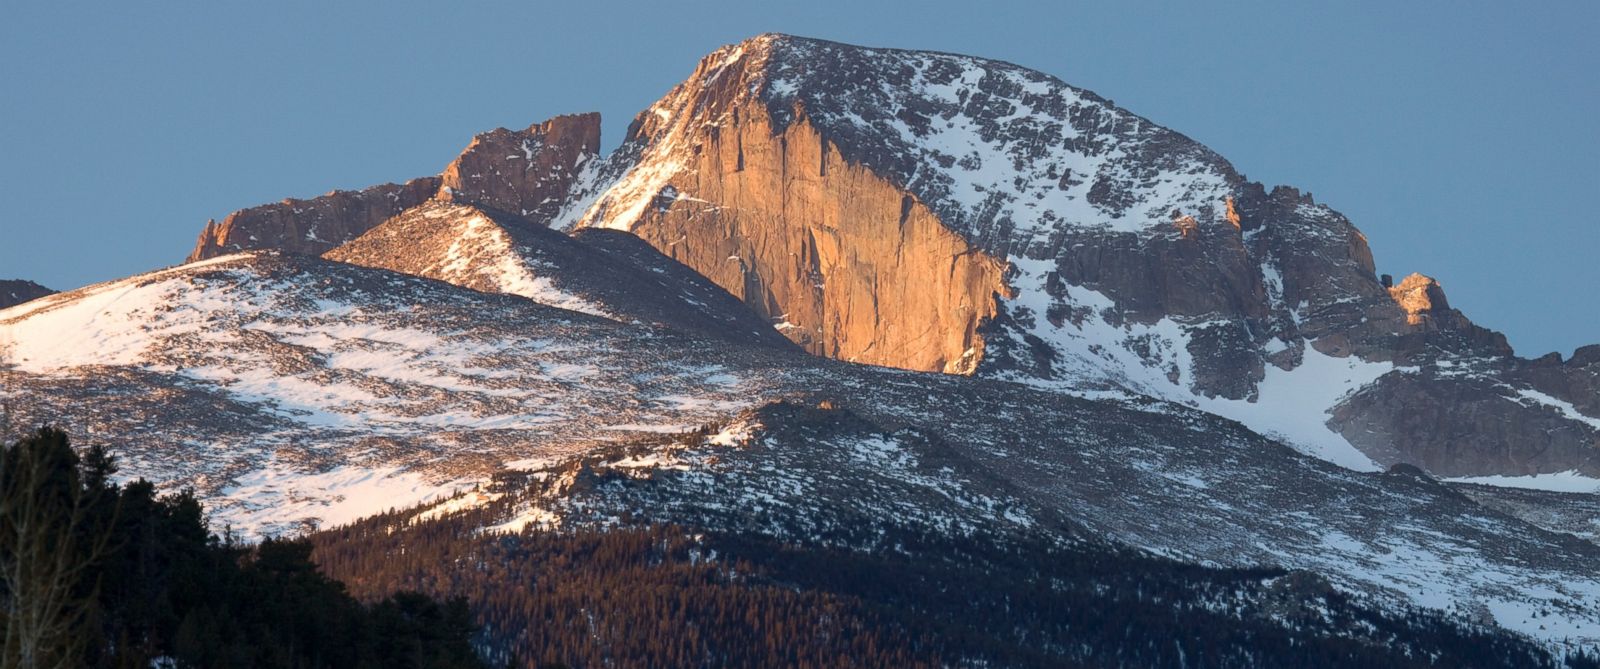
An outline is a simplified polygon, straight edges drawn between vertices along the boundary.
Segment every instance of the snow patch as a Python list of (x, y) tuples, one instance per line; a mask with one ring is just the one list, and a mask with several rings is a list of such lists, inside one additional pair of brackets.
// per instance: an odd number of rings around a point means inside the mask
[(1538, 405), (1555, 409), (1565, 417), (1571, 420), (1585, 424), (1594, 429), (1600, 430), (1600, 419), (1583, 414), (1571, 403), (1532, 389), (1523, 388), (1517, 390), (1518, 395), (1525, 400), (1531, 401)]
[(310, 520), (322, 528), (344, 525), (387, 510), (407, 508), (452, 493), (464, 485), (465, 481), (434, 481), (419, 473), (386, 466), (370, 467), (347, 465), (324, 471), (308, 470), (274, 457), (264, 467), (238, 476), (232, 485), (222, 489), (222, 496), (209, 501), (213, 522), (224, 523), (247, 534), (277, 534), (293, 528), (300, 521)]
[(1582, 475), (1576, 469), (1566, 472), (1520, 476), (1506, 476), (1502, 475), (1463, 477), (1444, 479), (1449, 482), (1488, 485), (1502, 487), (1574, 493), (1593, 493), (1600, 494), (1600, 478)]
[[(1367, 362), (1355, 357), (1339, 358), (1323, 354), (1306, 344), (1301, 364), (1290, 371), (1267, 364), (1256, 402), (1205, 396), (1192, 392), (1193, 362), (1189, 349), (1192, 331), (1215, 325), (1209, 322), (1181, 323), (1169, 317), (1153, 323), (1111, 322), (1117, 308), (1113, 300), (1100, 292), (1077, 286), (1067, 286), (1064, 300), (1058, 303), (1046, 292), (1046, 279), (1056, 269), (1052, 261), (1011, 257), (1018, 297), (1007, 301), (1005, 306), (1031, 317), (1031, 331), (1064, 356), (1054, 364), (1059, 378), (1054, 382), (1021, 381), (1080, 391), (1129, 391), (1191, 406), (1244, 423), (1252, 430), (1281, 441), (1301, 452), (1358, 471), (1375, 471), (1381, 468), (1326, 424), (1331, 410), (1345, 397), (1395, 369), (1392, 363)], [(1046, 318), (1052, 307), (1066, 307), (1073, 315), (1057, 325)]]

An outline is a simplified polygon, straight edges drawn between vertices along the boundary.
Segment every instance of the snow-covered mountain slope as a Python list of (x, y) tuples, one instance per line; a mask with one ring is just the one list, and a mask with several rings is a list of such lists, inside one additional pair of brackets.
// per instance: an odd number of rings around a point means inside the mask
[(637, 117), (621, 149), (586, 172), (555, 225), (628, 230), (725, 287), (811, 352), (848, 361), (1012, 379), (1076, 392), (1136, 392), (1183, 402), (1239, 420), (1337, 463), (1367, 470), (1405, 461), (1444, 476), (1527, 475), (1573, 471), (1600, 477), (1600, 371), (1590, 362), (1600, 351), (1585, 349), (1571, 361), (1517, 359), (1501, 335), (1477, 326), (1449, 305), (1436, 281), (1415, 274), (1396, 285), (1379, 273), (1363, 234), (1339, 213), (1294, 188), (1251, 183), (1214, 151), (1089, 92), (1013, 64), (942, 53), (869, 48), (769, 33), (705, 56), (690, 77)]
[[(776, 403), (684, 435), (648, 438), (500, 477), (495, 484), (415, 512), (422, 519), (473, 510), (483, 514), (484, 531), (669, 523), (872, 551), (895, 550), (895, 536), (1047, 538), (1068, 543), (1109, 538), (1175, 558), (1216, 565), (1273, 565), (1325, 574), (1341, 588), (1379, 602), (1403, 602), (1443, 610), (1471, 621), (1496, 623), (1553, 642), (1594, 638), (1600, 627), (1592, 602), (1600, 587), (1587, 565), (1600, 547), (1570, 536), (1541, 531), (1481, 506), (1419, 473), (1357, 474), (1295, 455), (1290, 450), (1196, 412), (1175, 409), (1158, 419), (1136, 407), (1064, 400), (1048, 407), (1054, 420), (1030, 427), (963, 414), (947, 432), (908, 422), (905, 412), (866, 410), (899, 427), (867, 421), (852, 408)], [(1018, 396), (984, 404), (985, 412), (1014, 412), (1036, 392), (1015, 388)]]
[(7, 392), (22, 424), (57, 422), (117, 443), (129, 473), (195, 487), (216, 501), (216, 514), (244, 528), (269, 528), (310, 516), (333, 523), (416, 502), (463, 477), (476, 480), (504, 460), (579, 448), (636, 430), (679, 429), (747, 405), (746, 379), (730, 370), (761, 366), (733, 359), (763, 354), (717, 343), (680, 343), (682, 335), (543, 306), (522, 297), (482, 293), (407, 275), (266, 251), (227, 256), (36, 300), (0, 313), (14, 368)]
[[(868, 550), (885, 522), (958, 537), (974, 529), (1122, 543), (1182, 559), (1224, 565), (1268, 564), (1318, 571), (1345, 589), (1380, 599), (1481, 614), (1544, 639), (1600, 639), (1600, 585), (1592, 571), (1600, 546), (1491, 511), (1437, 483), (1411, 475), (1355, 473), (1306, 457), (1212, 414), (1152, 399), (1082, 399), (1056, 390), (997, 380), (852, 365), (768, 347), (705, 339), (550, 307), (519, 296), (481, 292), (423, 278), (302, 256), (257, 252), (223, 257), (48, 297), (0, 312), (0, 329), (13, 348), (4, 397), (18, 424), (59, 423), (86, 442), (106, 443), (123, 457), (123, 474), (197, 489), (220, 523), (248, 532), (286, 532), (307, 523), (335, 524), (503, 480), (507, 513), (492, 525), (507, 530), (545, 522), (601, 523), (631, 517), (826, 541)], [(429, 512), (441, 514), (474, 502), (461, 497)]]
[(511, 214), (477, 206), (437, 200), (412, 208), (348, 243), (323, 254), (327, 259), (435, 279), (477, 290), (518, 295), (540, 303), (620, 321), (658, 324), (692, 334), (788, 348), (788, 341), (736, 299), (706, 279), (637, 242), (613, 242), (608, 245), (628, 249), (619, 254), (585, 241), (608, 235), (586, 235), (580, 240)]

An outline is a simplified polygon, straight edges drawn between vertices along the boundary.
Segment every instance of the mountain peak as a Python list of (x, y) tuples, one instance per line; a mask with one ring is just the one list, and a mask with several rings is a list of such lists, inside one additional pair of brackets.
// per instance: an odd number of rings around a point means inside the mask
[[(1465, 375), (1442, 375), (1430, 389), (1394, 382), (1396, 370), (1460, 357), (1517, 365), (1503, 336), (1474, 325), (1447, 303), (1435, 282), (1392, 292), (1379, 280), (1367, 238), (1346, 217), (1299, 188), (1248, 182), (1223, 158), (1203, 145), (1049, 75), (1000, 61), (939, 52), (873, 48), (767, 33), (711, 52), (687, 79), (638, 116), (577, 227), (623, 229), (715, 281), (813, 353), (854, 362), (1040, 382), (1093, 391), (1115, 389), (1198, 403), (1349, 467), (1374, 469), (1399, 457), (1439, 472), (1457, 472), (1426, 435), (1412, 434), (1403, 416), (1376, 416), (1390, 425), (1365, 424), (1344, 411), (1330, 428), (1329, 413), (1365, 386), (1364, 407), (1405, 404), (1433, 392), (1474, 399), (1521, 430), (1544, 429), (1516, 418), (1528, 412)], [(1574, 438), (1544, 452), (1554, 466), (1583, 466), (1589, 424), (1573, 420)], [(1485, 432), (1454, 451), (1503, 452), (1502, 438)], [(1581, 380), (1556, 380), (1551, 395), (1580, 403)], [(1313, 403), (1285, 389), (1320, 387)]]
[(598, 157), (601, 125), (599, 113), (557, 116), (519, 131), (501, 128), (477, 135), (456, 159), (449, 164), (441, 175), (440, 198), (479, 204), (547, 223), (558, 214), (576, 177), (585, 163)]
[[(637, 118), (628, 139), (657, 149), (693, 141), (682, 137), (704, 123), (732, 131), (755, 110), (741, 108), (747, 100), (760, 102), (774, 132), (784, 132), (791, 123), (808, 123), (846, 162), (861, 165), (935, 210), (947, 225), (995, 251), (1022, 248), (1046, 239), (1060, 224), (1139, 231), (1159, 225), (1174, 208), (1213, 224), (1225, 221), (1227, 185), (1238, 178), (1229, 164), (1204, 146), (1121, 109), (1101, 97), (1046, 74), (1001, 61), (940, 52), (865, 47), (769, 32), (719, 49), (702, 59), (691, 77)], [(623, 226), (634, 208), (602, 210), (611, 227)], [(1118, 168), (1131, 162), (1148, 164), (1142, 172), (1122, 173)], [(1186, 175), (1185, 179), (1158, 179), (1163, 172)], [(642, 187), (634, 202), (654, 195)]]
[(386, 184), (355, 191), (336, 191), (310, 199), (289, 199), (232, 212), (220, 223), (208, 221), (186, 263), (255, 248), (277, 248), (310, 255), (322, 254), (369, 231), (392, 217), (434, 198), (474, 203), (548, 223), (559, 213), (584, 166), (599, 156), (600, 116), (596, 113), (557, 116), (522, 130), (497, 129), (477, 135), (440, 175), (416, 178), (403, 184)]

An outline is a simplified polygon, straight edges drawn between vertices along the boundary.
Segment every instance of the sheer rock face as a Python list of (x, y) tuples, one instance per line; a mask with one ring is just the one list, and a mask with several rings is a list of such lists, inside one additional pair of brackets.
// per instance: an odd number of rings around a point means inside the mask
[(617, 159), (631, 164), (583, 218), (580, 226), (625, 229), (717, 282), (813, 353), (850, 361), (932, 371), (971, 373), (983, 354), (977, 327), (996, 312), (995, 295), (1006, 293), (1003, 264), (943, 224), (928, 202), (845, 153), (843, 146), (810, 118), (800, 100), (774, 114), (774, 103), (759, 94), (772, 52), (763, 47), (735, 47), (705, 58), (692, 78), (638, 117)]
[(790, 343), (730, 295), (696, 273), (660, 255), (633, 237), (610, 231), (597, 231), (574, 238), (510, 213), (460, 203), (433, 201), (409, 210), (322, 256), (327, 259), (430, 278), (485, 292), (516, 294), (543, 304), (620, 321), (661, 325), (683, 332), (743, 343), (790, 348)]
[(708, 135), (683, 170), (658, 187), (649, 205), (641, 210), (629, 230), (668, 255), (712, 279), (811, 352), (848, 361), (956, 373), (970, 372), (982, 353), (976, 327), (995, 312), (994, 294), (1004, 292), (1003, 265), (943, 226), (924, 204), (858, 165), (847, 163), (804, 118), (776, 130), (761, 106), (746, 101), (726, 109), (728, 125)]
[(401, 184), (384, 184), (357, 191), (336, 191), (311, 199), (286, 199), (281, 202), (243, 209), (230, 214), (220, 223), (208, 221), (186, 263), (251, 249), (274, 248), (302, 254), (319, 254), (353, 238), (393, 216), (432, 197), (439, 187), (437, 177), (424, 177)]
[(520, 131), (500, 129), (479, 135), (439, 176), (422, 177), (402, 184), (387, 184), (356, 191), (335, 191), (313, 199), (292, 199), (233, 212), (220, 223), (208, 221), (186, 263), (250, 249), (277, 249), (309, 255), (320, 254), (355, 238), (401, 212), (435, 198), (476, 203), (546, 222), (559, 211), (583, 165), (597, 156), (600, 124), (598, 113), (557, 117)]
[(56, 292), (39, 284), (25, 280), (18, 279), (14, 280), (0, 280), (0, 310), (25, 302), (52, 294)]
[(520, 131), (499, 129), (476, 136), (462, 154), (448, 166), (441, 176), (441, 194), (447, 199), (480, 205), (520, 215), (545, 224), (558, 213), (583, 165), (598, 156), (600, 140), (600, 117), (597, 112), (577, 115), (559, 116)]

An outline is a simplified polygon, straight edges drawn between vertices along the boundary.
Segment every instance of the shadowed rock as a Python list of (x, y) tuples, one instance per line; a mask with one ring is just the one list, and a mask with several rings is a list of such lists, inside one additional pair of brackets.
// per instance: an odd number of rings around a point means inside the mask
[(55, 293), (56, 291), (27, 280), (16, 279), (14, 280), (0, 280), (0, 309), (6, 308)]
[(441, 280), (479, 291), (520, 295), (540, 303), (624, 322), (642, 322), (726, 340), (788, 348), (790, 344), (769, 325), (720, 288), (627, 234), (598, 231), (575, 238), (512, 214), (478, 206), (436, 201), (411, 209), (350, 242), (324, 254), (327, 259)]

